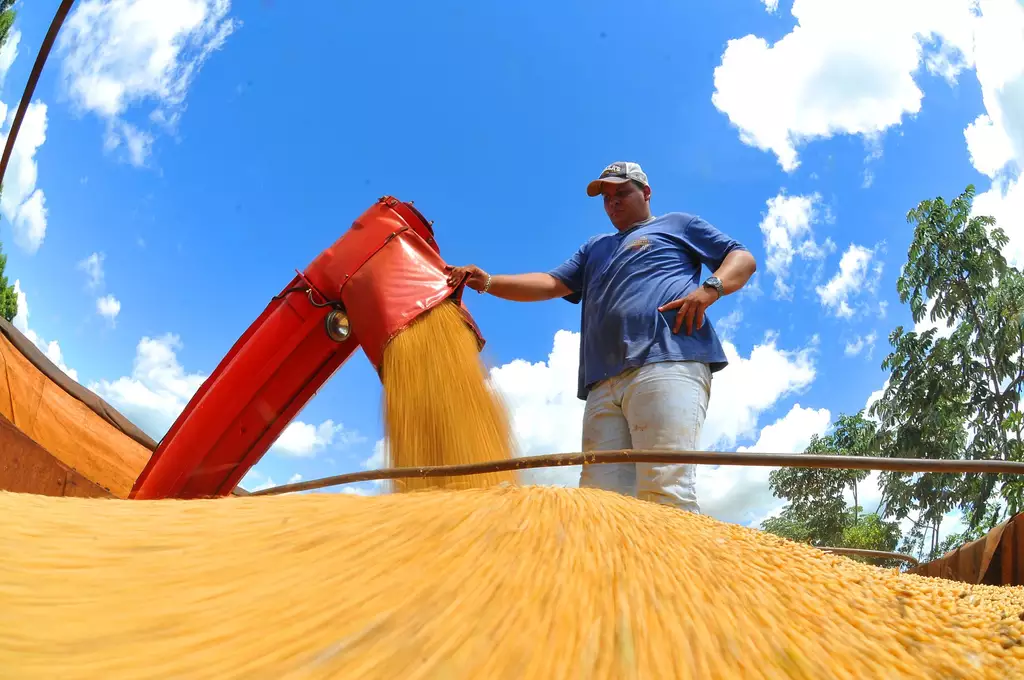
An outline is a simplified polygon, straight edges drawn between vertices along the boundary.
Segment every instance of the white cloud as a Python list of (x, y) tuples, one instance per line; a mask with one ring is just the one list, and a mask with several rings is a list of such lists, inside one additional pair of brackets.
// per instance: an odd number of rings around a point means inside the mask
[(767, 270), (775, 277), (776, 297), (787, 298), (793, 290), (786, 281), (792, 263), (795, 257), (813, 260), (822, 258), (836, 246), (828, 239), (820, 245), (815, 241), (812, 225), (819, 220), (820, 194), (789, 196), (781, 193), (767, 201), (768, 211), (760, 225), (765, 241)]
[[(816, 288), (821, 303), (841, 318), (851, 318), (854, 312), (848, 301), (864, 288), (871, 290), (878, 279), (868, 280), (869, 266), (874, 255), (874, 251), (852, 243), (841, 258), (838, 272), (824, 285)], [(876, 267), (875, 272), (879, 278), (882, 270)]]
[(346, 485), (339, 488), (339, 492), (344, 494), (362, 496), (372, 496), (378, 494), (379, 492), (378, 488), (352, 485)]
[[(260, 491), (274, 487), (278, 485), (271, 476), (264, 474), (257, 466), (250, 469), (238, 484), (242, 488), (250, 492)], [(303, 475), (296, 473), (289, 478), (286, 483), (291, 484), (302, 481)]]
[(1011, 264), (1024, 269), (1024, 175), (1019, 179), (1013, 181), (1002, 179), (995, 180), (989, 190), (976, 196), (972, 209), (973, 215), (987, 215), (995, 218), (997, 226), (1005, 232), (1009, 240), (1002, 253)]
[(990, 177), (995, 177), (1013, 158), (1013, 149), (1012, 142), (1003, 126), (995, 124), (987, 114), (982, 114), (965, 129), (964, 133), (972, 164), (980, 172)]
[[(90, 384), (88, 388), (110, 403), (154, 439), (160, 440), (208, 376), (198, 373), (187, 373), (176, 356), (182, 345), (177, 335), (167, 334), (159, 337), (144, 337), (138, 344), (131, 374), (112, 380), (101, 380)], [(357, 440), (358, 436), (327, 420), (320, 427), (293, 420), (270, 450), (279, 454), (306, 457), (314, 455), (325, 447)]]
[(732, 310), (729, 314), (719, 319), (714, 322), (714, 328), (721, 339), (731, 339), (742, 322), (743, 318), (743, 313), (741, 309), (737, 308)]
[(864, 336), (858, 336), (852, 341), (846, 342), (844, 351), (845, 355), (850, 357), (859, 355), (862, 351), (867, 350), (867, 358), (871, 357), (877, 338), (877, 334), (873, 331)]
[(112, 295), (108, 295), (96, 299), (97, 312), (102, 316), (112, 322), (117, 318), (121, 308), (121, 304), (119, 300)]
[(752, 34), (729, 41), (714, 75), (715, 90), (711, 102), (735, 124), (744, 143), (775, 154), (784, 171), (793, 171), (799, 164), (797, 147), (815, 139), (828, 138), (838, 134), (878, 136), (920, 110), (923, 94), (914, 79), (921, 66), (952, 81), (970, 62), (973, 19), (970, 0), (903, 0), (896, 4), (883, 0), (794, 0), (792, 11), (798, 26), (774, 44)]
[(77, 371), (70, 368), (64, 363), (61, 349), (57, 340), (46, 341), (33, 329), (29, 325), (29, 306), (27, 302), (27, 297), (21, 287), (20, 280), (16, 280), (13, 286), (17, 299), (18, 311), (12, 322), (14, 326), (44, 353), (48, 359), (73, 380), (78, 381)]
[(387, 441), (384, 439), (380, 439), (375, 442), (373, 452), (368, 458), (363, 461), (362, 465), (364, 469), (371, 470), (382, 469), (385, 465), (387, 461)]
[(274, 480), (270, 477), (266, 477), (264, 481), (259, 483), (254, 486), (250, 488), (244, 486), (242, 487), (248, 491), (253, 492), (260, 491), (274, 487), (278, 486)]
[(105, 399), (153, 438), (159, 440), (204, 381), (206, 376), (196, 373), (187, 373), (178, 361), (176, 352), (182, 347), (179, 337), (171, 333), (155, 338), (143, 337), (138, 344), (131, 374), (112, 381), (103, 380), (89, 385), (90, 389)]
[(991, 187), (976, 197), (973, 214), (993, 216), (1010, 239), (1003, 252), (1013, 266), (1024, 267), (1024, 185), (1019, 174), (1024, 168), (1024, 4), (1011, 0), (979, 0), (980, 17), (976, 20), (974, 53), (977, 77), (981, 87), (985, 111), (965, 129), (964, 134), (971, 160), (977, 170), (993, 179)]
[(90, 289), (94, 289), (98, 288), (102, 285), (104, 278), (103, 262), (105, 258), (104, 253), (94, 252), (78, 263), (77, 268), (85, 273), (88, 279), (88, 285)]
[(106, 151), (113, 151), (124, 145), (129, 163), (137, 167), (143, 167), (150, 153), (155, 137), (150, 133), (141, 130), (136, 126), (120, 121), (109, 123), (104, 138), (104, 147)]
[(15, 242), (26, 251), (32, 253), (36, 252), (42, 244), (45, 238), (47, 226), (47, 211), (45, 205), (45, 195), (41, 189), (36, 189), (26, 201), (19, 208), (13, 222)]
[[(867, 477), (857, 484), (857, 504), (862, 508), (865, 513), (874, 513), (877, 509), (880, 513), (884, 509), (880, 507), (880, 503), (882, 496), (880, 471), (870, 471)], [(844, 490), (843, 497), (851, 508), (854, 506), (854, 496), (852, 490), (848, 488)]]
[(1016, 0), (978, 0), (980, 15), (973, 21), (975, 70), (981, 87), (985, 112), (966, 128), (964, 133), (972, 162), (979, 171), (994, 179), (1011, 161), (1020, 169), (1024, 169), (1024, 5)]
[[(769, 475), (775, 468), (765, 467), (721, 466), (714, 468), (702, 465), (698, 470), (698, 498), (703, 513), (724, 521), (756, 526), (783, 507), (786, 502), (772, 494), (769, 484)], [(811, 409), (795, 404), (786, 415), (762, 429), (756, 443), (750, 447), (739, 447), (739, 451), (771, 453), (795, 453), (805, 450), (814, 434), (820, 435), (827, 431), (831, 422), (831, 413), (826, 409)]]
[(868, 149), (868, 153), (864, 161), (865, 165), (862, 184), (862, 188), (866, 189), (872, 187), (874, 180), (874, 173), (870, 166), (871, 163), (880, 159), (883, 154), (881, 135), (873, 134), (865, 136), (865, 142)]
[(247, 491), (252, 492), (260, 491), (277, 486), (272, 477), (263, 474), (256, 468), (251, 468), (237, 485)]
[[(579, 333), (563, 330), (556, 333), (548, 360), (534, 363), (519, 359), (491, 369), (490, 376), (493, 384), (501, 394), (508, 409), (517, 444), (517, 455), (539, 455), (549, 453), (579, 451), (581, 446), (584, 402), (576, 398), (579, 340)], [(742, 357), (732, 342), (722, 341), (731, 365), (714, 376), (709, 408), (702, 435), (702, 446), (733, 447), (738, 439), (756, 434), (759, 415), (785, 396), (799, 392), (813, 381), (815, 373), (811, 347), (793, 351), (778, 349), (774, 335), (769, 334), (762, 343), (755, 346), (748, 357)], [(542, 468), (521, 473), (523, 483), (573, 486), (578, 484), (579, 466), (562, 468)], [(379, 444), (374, 456), (363, 465), (372, 468), (383, 465), (383, 444)]]
[(286, 427), (273, 445), (272, 450), (284, 456), (307, 458), (313, 457), (318, 453), (333, 445), (345, 446), (365, 441), (364, 437), (346, 428), (340, 423), (336, 424), (331, 420), (327, 420), (318, 425), (298, 421), (294, 421)]
[[(85, 273), (87, 280), (88, 289), (95, 291), (103, 286), (105, 273), (103, 264), (105, 259), (104, 253), (94, 252), (87, 257), (77, 263), (76, 268)], [(113, 324), (121, 309), (121, 303), (114, 295), (108, 294), (96, 299), (96, 305), (97, 313)]]
[(0, 51), (0, 88), (4, 84), (7, 75), (17, 56), (21, 35), (20, 30), (12, 29), (9, 33), (6, 41)]
[(814, 348), (809, 346), (799, 350), (784, 350), (777, 347), (775, 334), (769, 333), (761, 343), (754, 346), (748, 357), (742, 357), (733, 343), (722, 341), (730, 365), (714, 375), (708, 411), (702, 434), (702, 447), (730, 448), (736, 445), (737, 440), (755, 435), (760, 415), (784, 397), (801, 392), (813, 382), (816, 372), (813, 358)]
[[(44, 191), (36, 188), (38, 169), (35, 155), (45, 141), (47, 128), (47, 105), (37, 100), (30, 103), (27, 109), (13, 149), (4, 179), (3, 195), (0, 199), (0, 210), (12, 225), (15, 244), (32, 255), (40, 248), (45, 238), (47, 225), (47, 216)], [(14, 113), (13, 109), (6, 116), (0, 138), (0, 147), (6, 144)]]
[(153, 107), (149, 115), (150, 121), (165, 128), (173, 128), (184, 109), (188, 89), (208, 56), (220, 47), (240, 23), (227, 16), (231, 7), (230, 0), (87, 0), (78, 3), (66, 21), (58, 39), (58, 51), (62, 58), (61, 69), (65, 88), (75, 106), (100, 117), (107, 122), (105, 146), (108, 150), (125, 145), (130, 163), (143, 166), (154, 139), (153, 134), (125, 121), (123, 117), (133, 105), (150, 102)]
[(934, 306), (934, 300), (927, 300), (925, 308), (925, 313), (920, 322), (915, 323), (913, 331), (920, 334), (932, 329), (936, 329), (934, 339), (947, 338), (951, 336), (956, 327), (947, 325), (948, 319), (941, 319), (935, 322), (931, 321), (931, 313)]
[(761, 0), (765, 6), (766, 11), (770, 13), (774, 13), (777, 11), (779, 0)]
[[(517, 444), (518, 455), (525, 456), (580, 451), (582, 439), (582, 421), (584, 402), (576, 397), (578, 362), (580, 337), (578, 333), (560, 329), (554, 336), (552, 349), (545, 361), (533, 363), (518, 359), (490, 370), (490, 380), (501, 395), (508, 410)], [(542, 468), (522, 472), (520, 476), (524, 483), (577, 486), (580, 470), (578, 466), (558, 468)]]
[(875, 403), (881, 399), (889, 385), (889, 378), (887, 378), (879, 389), (874, 391), (869, 395), (863, 408), (863, 414), (865, 418), (875, 423), (880, 423), (879, 419), (871, 414), (870, 410)]
[[(556, 333), (547, 360), (533, 363), (520, 358), (491, 369), (489, 378), (506, 403), (520, 456), (579, 451), (581, 445), (584, 402), (576, 398), (579, 334), (562, 329)], [(764, 341), (754, 347), (748, 357), (742, 357), (732, 342), (722, 341), (731, 365), (714, 376), (710, 404), (702, 435), (702, 446), (732, 448), (740, 438), (755, 436), (760, 415), (784, 397), (802, 391), (814, 380), (814, 339), (808, 347), (793, 351), (779, 349), (774, 334), (768, 334)], [(698, 478), (698, 496), (703, 507), (730, 519), (756, 515), (758, 520), (771, 511), (766, 468), (724, 468), (702, 470)], [(796, 404), (785, 417), (763, 429), (755, 446), (740, 450), (786, 452), (803, 450), (812, 435), (828, 427), (829, 411), (803, 408)], [(543, 468), (520, 472), (520, 480), (527, 484), (577, 486), (579, 477), (579, 466), (559, 468)], [(376, 441), (372, 454), (362, 462), (363, 469), (380, 469), (386, 465), (387, 447), (385, 439)], [(373, 483), (369, 488), (343, 487), (345, 493), (371, 494), (384, 487), (382, 483)], [(729, 495), (726, 489), (755, 488), (753, 492)]]
[[(374, 480), (359, 485), (355, 484), (350, 484), (339, 487), (338, 489), (341, 493), (368, 496), (387, 492), (389, 480)], [(383, 469), (387, 464), (387, 440), (382, 438), (376, 441), (371, 455), (362, 461), (361, 467), (366, 470), (376, 470)]]

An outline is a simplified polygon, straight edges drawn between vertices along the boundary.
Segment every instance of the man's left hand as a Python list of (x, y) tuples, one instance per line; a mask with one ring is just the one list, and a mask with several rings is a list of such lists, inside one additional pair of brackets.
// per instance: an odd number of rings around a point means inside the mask
[(718, 300), (718, 294), (714, 289), (701, 285), (685, 297), (670, 302), (658, 308), (659, 312), (663, 312), (674, 309), (678, 309), (673, 329), (673, 333), (678, 333), (685, 320), (686, 326), (686, 334), (691, 335), (695, 324), (698, 330), (703, 326), (705, 311), (712, 304)]

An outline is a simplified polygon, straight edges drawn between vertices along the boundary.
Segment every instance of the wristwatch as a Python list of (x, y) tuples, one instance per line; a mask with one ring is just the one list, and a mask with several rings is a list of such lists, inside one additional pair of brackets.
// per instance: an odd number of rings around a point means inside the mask
[(714, 276), (710, 276), (702, 285), (705, 287), (711, 288), (715, 290), (720, 298), (724, 295), (724, 287), (720, 279)]

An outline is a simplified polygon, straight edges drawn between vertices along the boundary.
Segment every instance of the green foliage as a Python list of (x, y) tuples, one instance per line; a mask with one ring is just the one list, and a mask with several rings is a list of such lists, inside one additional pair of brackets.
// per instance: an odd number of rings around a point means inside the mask
[[(885, 521), (876, 511), (865, 515), (857, 500), (857, 485), (870, 474), (864, 470), (793, 468), (774, 470), (769, 477), (769, 483), (774, 495), (788, 501), (781, 514), (763, 521), (761, 529), (791, 540), (821, 547), (841, 547), (883, 551), (894, 551), (901, 535), (898, 522)], [(878, 427), (861, 412), (854, 415), (840, 415), (827, 435), (813, 437), (805, 452), (812, 454), (850, 455), (866, 456), (877, 455), (879, 443)], [(851, 507), (844, 497), (848, 489), (855, 500)], [(899, 566), (899, 561), (887, 561), (882, 566)]]
[[(787, 539), (820, 547), (851, 548), (890, 552), (895, 551), (900, 538), (899, 523), (886, 521), (875, 513), (864, 514), (863, 509), (855, 506), (836, 510), (834, 506), (813, 515), (802, 513), (791, 505), (787, 505), (781, 515), (765, 520), (761, 526), (763, 530)], [(902, 562), (898, 560), (880, 560), (856, 556), (850, 558), (888, 568), (902, 566)], [(833, 520), (823, 525), (819, 520), (831, 511)]]
[(0, 315), (9, 322), (13, 320), (17, 313), (18, 309), (17, 296), (14, 290), (13, 286), (9, 285), (7, 277), (5, 273), (7, 258), (0, 247)]
[[(870, 474), (865, 470), (855, 470), (789, 467), (773, 471), (769, 477), (769, 484), (775, 496), (788, 500), (793, 517), (799, 518), (814, 536), (840, 541), (846, 524), (844, 514), (848, 508), (843, 494), (849, 488), (854, 498), (854, 507), (858, 507), (857, 484)], [(814, 436), (805, 452), (810, 454), (873, 455), (876, 451), (876, 425), (865, 418), (862, 412), (851, 416), (841, 415), (834, 425), (830, 433), (822, 437)]]
[(895, 551), (901, 535), (898, 523), (883, 520), (877, 513), (872, 513), (858, 516), (856, 509), (850, 510), (854, 520), (845, 527), (842, 538), (843, 547), (885, 551)]
[(16, 12), (10, 8), (14, 5), (14, 0), (0, 0), (0, 48), (6, 41), (16, 16)]
[[(1024, 414), (1020, 405), (1024, 380), (1024, 274), (1008, 264), (1002, 252), (1009, 239), (991, 217), (972, 215), (974, 188), (970, 186), (949, 204), (940, 197), (923, 201), (906, 216), (915, 228), (906, 263), (896, 284), (901, 302), (909, 306), (915, 325), (935, 326), (919, 332), (898, 327), (890, 334), (891, 351), (881, 366), (891, 374), (881, 398), (869, 409), (877, 424), (860, 415), (841, 416), (828, 436), (813, 439), (807, 452), (917, 458), (1021, 461), (1024, 457)], [(860, 517), (857, 498), (849, 509), (844, 494), (867, 476), (867, 472), (785, 469), (771, 474), (772, 491), (789, 502), (781, 516), (764, 522), (765, 530), (812, 544), (892, 550), (932, 559), (981, 536), (1008, 516), (1024, 511), (1024, 480), (998, 475), (883, 472), (880, 476), (882, 498), (875, 513)], [(964, 513), (966, 530), (938, 541), (943, 517), (957, 508)], [(901, 538), (898, 523), (908, 519), (911, 527)]]
[(796, 542), (807, 543), (814, 545), (823, 545), (828, 542), (822, 542), (804, 519), (798, 517), (791, 506), (787, 506), (781, 515), (767, 519), (762, 523), (761, 528), (765, 531)]
[[(12, 286), (8, 284), (8, 280), (5, 273), (7, 261), (7, 257), (0, 247), (0, 316), (11, 322), (17, 313), (17, 297)], [(0, 48), (5, 44), (16, 15), (15, 11), (11, 9), (16, 0), (0, 0)], [(0, 184), (0, 194), (2, 194), (2, 184)]]
[(949, 535), (940, 545), (937, 552), (939, 557), (961, 546), (981, 538), (999, 524), (1002, 518), (1002, 509), (998, 503), (990, 504), (982, 522), (975, 527), (962, 532)]
[[(906, 265), (896, 285), (901, 301), (909, 304), (915, 324), (927, 318), (951, 331), (948, 337), (939, 337), (935, 328), (919, 333), (896, 328), (889, 337), (893, 349), (881, 366), (892, 373), (882, 398), (871, 408), (887, 432), (883, 455), (940, 459), (1022, 460), (1021, 436), (1024, 419), (1019, 409), (1024, 378), (1024, 275), (1007, 263), (1001, 252), (1009, 239), (990, 217), (972, 215), (974, 188), (970, 187), (948, 204), (941, 198), (923, 201), (907, 215), (915, 230)], [(899, 520), (916, 514), (916, 530), (932, 535), (929, 557), (939, 552), (938, 529), (942, 516), (957, 507), (964, 511), (970, 532), (982, 526), (992, 498), (1001, 498), (1011, 515), (1024, 508), (1024, 482), (1007, 476), (883, 473), (882, 482), (888, 516)]]

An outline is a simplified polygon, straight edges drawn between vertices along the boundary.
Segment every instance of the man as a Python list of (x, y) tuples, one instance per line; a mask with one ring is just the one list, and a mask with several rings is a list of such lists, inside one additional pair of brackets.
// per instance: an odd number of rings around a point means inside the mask
[[(604, 208), (617, 232), (592, 237), (566, 262), (549, 272), (493, 276), (476, 266), (449, 268), (449, 284), (455, 286), (465, 278), (469, 288), (512, 301), (542, 301), (561, 297), (582, 305), (578, 397), (586, 401), (583, 426), (583, 450), (654, 449), (697, 450), (709, 400), (712, 375), (726, 366), (727, 360), (719, 340), (704, 312), (718, 300), (744, 287), (755, 270), (756, 262), (747, 249), (697, 216), (676, 212), (654, 217), (650, 209), (651, 188), (645, 173), (636, 162), (615, 162), (586, 187), (589, 197), (603, 196)], [(583, 466), (580, 487), (597, 487), (699, 513), (693, 465), (625, 463)], [(701, 282), (702, 263), (714, 274)]]

